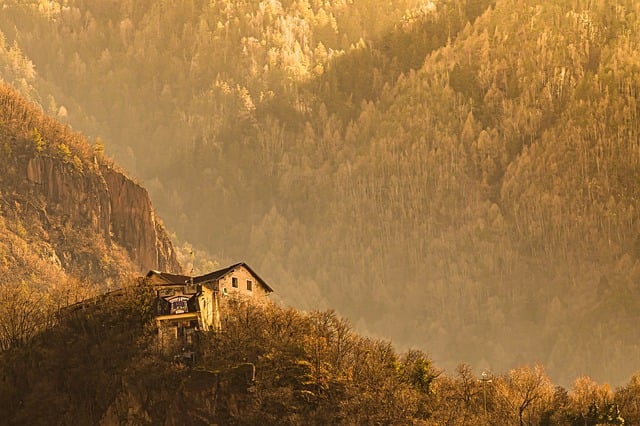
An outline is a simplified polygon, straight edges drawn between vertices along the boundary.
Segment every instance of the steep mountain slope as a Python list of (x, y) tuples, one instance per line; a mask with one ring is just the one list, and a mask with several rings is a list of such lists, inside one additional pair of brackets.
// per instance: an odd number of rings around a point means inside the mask
[[(361, 330), (391, 337), (403, 345), (426, 348), (449, 370), (461, 359), (484, 368), (502, 369), (528, 361), (543, 361), (555, 381), (566, 384), (580, 373), (619, 383), (638, 367), (638, 255), (638, 112), (636, 104), (639, 14), (636, 2), (537, 1), (347, 2), (178, 2), (168, 9), (155, 2), (77, 2), (58, 8), (7, 6), (3, 25), (10, 75), (31, 70), (26, 89), (43, 104), (52, 93), (51, 112), (64, 106), (73, 125), (104, 137), (108, 150), (144, 179), (163, 216), (178, 234), (220, 256), (247, 259), (276, 283), (284, 300), (304, 307), (331, 306), (350, 317)], [(26, 55), (36, 65), (32, 70), (19, 54)]]
[(339, 217), (367, 218), (344, 227), (342, 258), (349, 265), (356, 235), (377, 235), (372, 242), (382, 256), (376, 269), (387, 281), (398, 280), (367, 322), (380, 321), (378, 328), (387, 328), (394, 314), (402, 309), (414, 312), (401, 326), (394, 324), (388, 332), (404, 329), (404, 340), (411, 341), (418, 335), (440, 347), (451, 348), (448, 357), (467, 359), (465, 354), (475, 353), (475, 360), (512, 364), (533, 359), (541, 360), (562, 381), (581, 371), (614, 381), (637, 368), (637, 331), (632, 325), (637, 318), (638, 282), (637, 224), (638, 158), (637, 110), (634, 92), (638, 71), (625, 65), (637, 57), (632, 28), (638, 24), (636, 4), (619, 5), (618, 9), (577, 8), (569, 2), (552, 6), (531, 2), (500, 2), (460, 35), (455, 44), (432, 54), (421, 71), (410, 75), (385, 96), (364, 123), (365, 138), (356, 133), (354, 140), (366, 140), (367, 154), (331, 186), (344, 189), (344, 195), (332, 207)]
[(343, 228), (341, 256), (345, 265), (357, 261), (348, 255), (359, 235), (377, 235), (374, 239), (378, 276), (397, 281), (367, 322), (379, 321), (379, 329), (391, 325), (394, 313), (406, 309), (417, 314), (389, 327), (389, 332), (405, 329), (403, 340), (412, 341), (419, 334), (439, 347), (453, 348), (448, 357), (475, 352), (477, 358), (511, 364), (533, 359), (542, 360), (556, 376), (568, 381), (567, 371), (588, 371), (611, 380), (637, 368), (637, 332), (631, 324), (637, 319), (638, 281), (637, 225), (638, 157), (637, 111), (634, 90), (638, 72), (624, 64), (635, 61), (635, 40), (628, 29), (638, 24), (635, 5), (620, 6), (611, 17), (611, 9), (575, 9), (569, 4), (546, 5), (500, 2), (459, 36), (456, 44), (434, 53), (421, 69), (396, 86), (354, 129), (364, 128), (366, 137), (355, 134), (354, 140), (365, 140), (367, 153), (330, 186), (345, 191), (331, 207), (338, 217), (364, 218)]
[(154, 268), (179, 271), (180, 267), (168, 236), (154, 214), (146, 191), (104, 160), (99, 152), (92, 151), (83, 137), (45, 115), (35, 106), (26, 102), (16, 92), (5, 85), (0, 85), (0, 233), (0, 248), (3, 292), (11, 293), (22, 284), (36, 294), (48, 294), (63, 305), (95, 292), (122, 285), (122, 281), (131, 274)]

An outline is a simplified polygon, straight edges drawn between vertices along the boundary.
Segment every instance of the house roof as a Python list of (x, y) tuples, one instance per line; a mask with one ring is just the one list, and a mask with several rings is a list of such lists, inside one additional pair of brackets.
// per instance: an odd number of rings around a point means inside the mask
[[(264, 288), (269, 292), (273, 292), (273, 289), (254, 271), (244, 262), (240, 262), (200, 276), (193, 277), (193, 282), (195, 284), (200, 284), (206, 282), (217, 281), (232, 272), (239, 267), (243, 267), (247, 269)], [(146, 278), (150, 280), (156, 285), (183, 285), (188, 283), (192, 278), (189, 276), (173, 274), (152, 270), (147, 273)]]
[(269, 292), (273, 292), (273, 289), (254, 271), (244, 262), (240, 262), (210, 273), (196, 277), (194, 277), (194, 283), (198, 284), (211, 281), (216, 281), (222, 278), (232, 272), (236, 269), (240, 267), (246, 268), (265, 289)]

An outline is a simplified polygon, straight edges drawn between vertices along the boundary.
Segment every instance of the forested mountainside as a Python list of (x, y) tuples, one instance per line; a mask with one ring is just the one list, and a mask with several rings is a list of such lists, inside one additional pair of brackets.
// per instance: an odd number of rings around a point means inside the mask
[(554, 381), (566, 384), (581, 374), (620, 384), (638, 369), (640, 354), (639, 239), (638, 53), (640, 4), (634, 1), (542, 0), (342, 1), (137, 1), (78, 0), (38, 2), (5, 0), (0, 21), (2, 77), (48, 110), (105, 145), (106, 152), (142, 180), (161, 216), (179, 239), (205, 249), (221, 260), (243, 258), (259, 269), (287, 303), (306, 308), (331, 306), (351, 319), (360, 331), (391, 338), (400, 345), (424, 348), (448, 371), (459, 361), (498, 371), (533, 360), (544, 364)]
[(96, 294), (121, 286), (133, 275), (152, 268), (181, 271), (171, 241), (154, 214), (146, 191), (104, 159), (101, 152), (92, 150), (82, 136), (44, 114), (40, 109), (24, 100), (14, 89), (0, 83), (0, 317), (0, 349), (4, 349), (27, 338), (46, 322), (46, 313)]
[(542, 366), (525, 366), (487, 377), (477, 375), (469, 365), (462, 364), (449, 375), (442, 374), (423, 351), (411, 350), (398, 352), (388, 341), (359, 336), (348, 322), (331, 311), (302, 312), (270, 304), (230, 303), (225, 333), (200, 332), (189, 363), (165, 353), (157, 339), (152, 315), (154, 295), (145, 286), (135, 286), (122, 293), (110, 295), (95, 303), (60, 312), (56, 326), (46, 329), (27, 344), (0, 353), (0, 407), (4, 424), (29, 425), (70, 424), (79, 425), (256, 425), (345, 425), (412, 424), (429, 426), (444, 425), (518, 425), (529, 424), (563, 426), (639, 424), (640, 420), (640, 377), (636, 374), (624, 385), (614, 389), (585, 377), (577, 378), (569, 388), (555, 387)]

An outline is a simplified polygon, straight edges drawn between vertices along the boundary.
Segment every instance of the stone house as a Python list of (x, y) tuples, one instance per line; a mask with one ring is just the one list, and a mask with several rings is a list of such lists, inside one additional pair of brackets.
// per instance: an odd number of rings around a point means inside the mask
[(221, 331), (227, 304), (232, 300), (256, 303), (265, 303), (266, 297), (274, 290), (245, 263), (240, 262), (201, 276), (191, 276), (171, 274), (152, 270), (146, 276), (146, 280), (156, 293), (155, 314), (159, 332), (159, 341), (163, 348), (167, 348), (174, 344), (181, 345), (184, 349), (194, 343), (195, 331)]

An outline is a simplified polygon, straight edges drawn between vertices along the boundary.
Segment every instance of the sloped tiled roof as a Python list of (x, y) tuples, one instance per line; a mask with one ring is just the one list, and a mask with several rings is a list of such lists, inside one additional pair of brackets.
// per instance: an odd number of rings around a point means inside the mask
[(273, 289), (257, 274), (244, 262), (240, 262), (210, 273), (196, 277), (194, 277), (194, 283), (198, 284), (200, 283), (219, 280), (228, 274), (232, 272), (237, 268), (242, 266), (248, 270), (265, 289), (269, 292), (273, 292)]
[[(244, 262), (240, 262), (203, 275), (193, 277), (193, 282), (195, 284), (201, 284), (205, 282), (210, 282), (219, 280), (239, 267), (245, 267), (266, 290), (268, 292), (273, 292), (273, 289), (257, 274)], [(192, 277), (183, 275), (179, 275), (152, 270), (147, 273), (146, 278), (154, 281), (153, 284), (170, 286), (175, 285), (183, 285), (188, 283), (191, 281)]]

